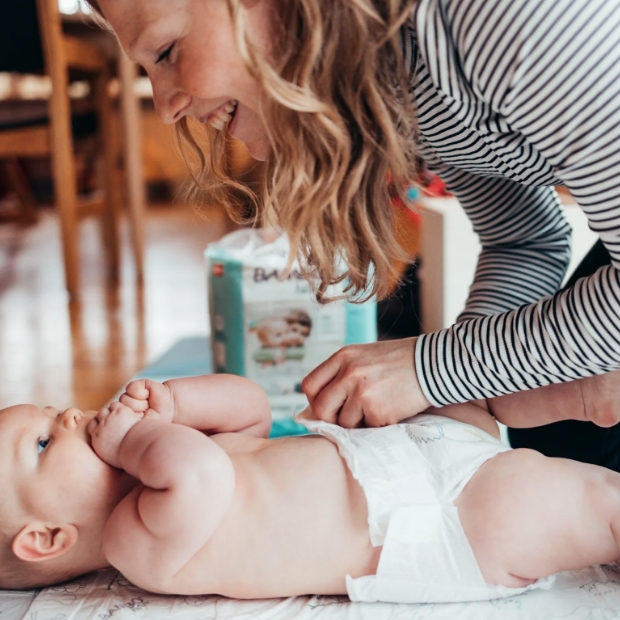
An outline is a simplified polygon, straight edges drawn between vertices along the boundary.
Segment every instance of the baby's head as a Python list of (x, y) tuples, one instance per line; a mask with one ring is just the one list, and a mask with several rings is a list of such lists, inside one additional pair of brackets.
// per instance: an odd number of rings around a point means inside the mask
[(74, 408), (60, 411), (51, 407), (42, 408), (32, 405), (17, 405), (0, 411), (0, 484), (3, 492), (0, 507), (0, 588), (19, 589), (37, 587), (59, 582), (108, 565), (101, 551), (103, 528), (112, 510), (135, 483), (126, 473), (109, 466), (98, 457), (92, 448), (87, 426), (95, 412), (84, 413)]
[(263, 346), (270, 347), (282, 347), (291, 346), (289, 342), (291, 334), (288, 322), (283, 317), (273, 317), (260, 320), (253, 328), (256, 332), (258, 338)]
[(300, 310), (293, 310), (283, 317), (271, 317), (260, 320), (253, 328), (257, 335), (263, 346), (272, 347), (299, 347), (304, 345), (306, 339), (310, 334), (312, 323), (310, 316), (304, 311)]
[(289, 331), (292, 336), (296, 337), (299, 342), (298, 346), (302, 346), (305, 340), (310, 334), (312, 326), (312, 319), (304, 310), (292, 310), (286, 315), (285, 319), (289, 326)]

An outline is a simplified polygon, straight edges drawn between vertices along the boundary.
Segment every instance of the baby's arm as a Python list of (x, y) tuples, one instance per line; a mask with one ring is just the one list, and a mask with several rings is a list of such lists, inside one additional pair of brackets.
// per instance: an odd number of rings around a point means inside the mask
[(155, 414), (165, 420), (211, 433), (236, 432), (258, 437), (267, 437), (271, 427), (271, 410), (266, 394), (259, 385), (245, 378), (233, 375), (219, 374), (213, 374), (169, 380), (161, 383), (147, 379), (135, 380), (128, 384), (125, 392), (119, 400), (136, 412), (145, 413), (147, 417)]
[(227, 454), (214, 442), (202, 433), (182, 425), (174, 425), (153, 419), (144, 419), (124, 405), (117, 402), (100, 411), (89, 427), (96, 453), (110, 465), (119, 466), (142, 483), (120, 502), (110, 517), (104, 530), (103, 551), (108, 561), (133, 582), (150, 590), (166, 592), (174, 591), (172, 579), (206, 542), (216, 529), (230, 506), (235, 488), (235, 477), (232, 464)]

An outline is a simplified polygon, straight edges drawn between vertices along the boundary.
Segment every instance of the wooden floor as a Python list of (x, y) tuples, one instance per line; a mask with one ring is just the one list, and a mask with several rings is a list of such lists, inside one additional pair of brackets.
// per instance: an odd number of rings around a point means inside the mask
[(51, 212), (42, 216), (38, 224), (24, 229), (12, 224), (0, 224), (0, 407), (26, 402), (63, 408), (72, 405), (85, 409), (97, 409), (116, 393), (134, 373), (155, 359), (182, 337), (208, 333), (206, 282), (203, 251), (207, 244), (233, 228), (220, 209), (204, 209), (202, 218), (189, 207), (176, 206), (149, 209), (144, 284), (140, 289), (135, 286), (128, 234), (124, 238), (122, 282), (116, 286), (105, 284), (101, 243), (97, 219), (82, 222), (81, 246), (82, 300), (70, 305), (65, 294), (57, 220)]

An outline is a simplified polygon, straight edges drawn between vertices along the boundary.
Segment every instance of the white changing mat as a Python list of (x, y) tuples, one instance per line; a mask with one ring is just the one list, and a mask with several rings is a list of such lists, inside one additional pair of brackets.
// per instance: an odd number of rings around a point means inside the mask
[(620, 566), (613, 565), (560, 574), (551, 590), (534, 590), (518, 596), (486, 602), (414, 605), (375, 603), (352, 603), (345, 597), (304, 596), (295, 598), (242, 601), (215, 596), (163, 596), (147, 593), (131, 585), (112, 569), (84, 576), (66, 584), (45, 589), (36, 593), (29, 607), (23, 608), (24, 598), (34, 594), (0, 591), (0, 620), (260, 620), (283, 620), (293, 618), (300, 620), (441, 620), (445, 619), (472, 620), (536, 620), (541, 619), (586, 620), (610, 620), (620, 616)]

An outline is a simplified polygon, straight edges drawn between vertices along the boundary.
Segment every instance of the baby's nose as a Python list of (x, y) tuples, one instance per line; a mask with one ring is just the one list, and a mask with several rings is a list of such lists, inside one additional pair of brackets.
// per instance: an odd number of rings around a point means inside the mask
[(78, 422), (83, 416), (82, 412), (76, 408), (72, 407), (67, 409), (59, 415), (60, 420), (62, 425), (66, 428), (72, 430), (76, 428)]

